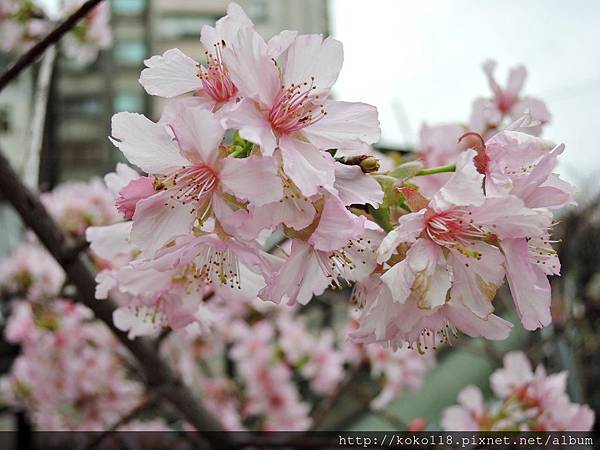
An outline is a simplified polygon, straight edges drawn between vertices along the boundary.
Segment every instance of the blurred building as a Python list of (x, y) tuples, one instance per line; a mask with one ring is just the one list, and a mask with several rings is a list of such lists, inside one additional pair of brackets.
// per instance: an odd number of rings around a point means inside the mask
[(150, 4), (149, 0), (111, 0), (111, 6), (114, 43), (111, 51), (103, 52), (93, 65), (81, 68), (62, 58), (58, 61), (55, 71), (46, 127), (48, 131), (44, 148), (40, 180), (45, 188), (53, 186), (60, 180), (76, 178), (86, 179), (93, 175), (99, 175), (113, 169), (119, 155), (107, 138), (110, 131), (110, 118), (115, 111), (134, 111), (144, 113), (149, 110), (148, 100), (137, 81), (144, 59), (149, 55), (151, 31), (149, 18)]

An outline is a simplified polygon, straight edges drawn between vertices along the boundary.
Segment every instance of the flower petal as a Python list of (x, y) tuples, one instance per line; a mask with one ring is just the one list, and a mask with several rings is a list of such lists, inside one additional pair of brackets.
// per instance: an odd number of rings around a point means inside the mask
[(299, 303), (305, 305), (312, 299), (313, 295), (319, 295), (323, 293), (330, 283), (330, 281), (325, 275), (321, 267), (316, 253), (311, 246), (304, 242), (299, 240), (294, 240), (292, 246), (292, 250), (289, 257), (277, 273), (267, 281), (267, 285), (259, 292), (259, 297), (265, 300), (280, 303), (281, 300), (286, 300), (289, 305)]
[(379, 140), (381, 134), (377, 110), (374, 106), (363, 103), (355, 103), (329, 100), (324, 102), (323, 108), (327, 114), (321, 119), (301, 131), (307, 137), (309, 141), (319, 148), (325, 150), (333, 148), (341, 148), (348, 150), (360, 148), (366, 144), (373, 144)]
[(260, 103), (265, 108), (270, 109), (279, 90), (281, 84), (278, 70), (269, 53), (267, 45), (264, 40), (253, 28), (246, 27), (239, 30), (237, 41), (223, 50), (223, 59), (228, 69), (231, 78), (242, 96), (252, 99)]
[(239, 199), (248, 201), (258, 206), (277, 201), (283, 197), (283, 188), (281, 179), (278, 174), (274, 159), (271, 157), (251, 156), (251, 157), (240, 159), (230, 157), (225, 159), (222, 164), (219, 174), (219, 179), (224, 190), (234, 195)]
[(507, 278), (515, 306), (518, 314), (524, 327), (529, 330), (534, 330), (549, 325), (552, 321), (550, 308), (551, 298), (550, 285), (546, 276), (539, 268), (529, 262), (529, 253), (527, 241), (523, 239), (507, 239), (500, 242), (501, 247), (506, 259)]
[(178, 114), (174, 114), (172, 119), (169, 123), (173, 130), (183, 154), (192, 162), (212, 165), (218, 156), (219, 147), (223, 139), (225, 132), (218, 117), (210, 111), (198, 106), (193, 107), (180, 103), (178, 105)]
[(404, 243), (411, 243), (417, 240), (418, 236), (422, 233), (425, 225), (425, 210), (422, 211), (401, 216), (398, 222), (398, 226), (389, 233), (387, 235), (382, 242), (377, 252), (378, 254), (378, 262), (383, 263), (389, 259), (395, 252), (399, 244)]
[(483, 185), (483, 175), (476, 170), (473, 160), (476, 154), (475, 150), (470, 149), (460, 154), (457, 159), (456, 166), (456, 170), (445, 185), (435, 194), (430, 205), (437, 211), (442, 211), (457, 206), (480, 205), (484, 202)]
[(151, 256), (160, 248), (178, 236), (187, 234), (191, 232), (195, 217), (192, 213), (193, 205), (189, 203), (185, 205), (177, 204), (174, 208), (169, 205), (170, 195), (166, 190), (138, 202), (133, 219), (133, 224), (131, 232), (131, 242), (139, 247), (147, 256)]
[(144, 61), (147, 68), (142, 71), (140, 77), (139, 81), (148, 94), (169, 98), (175, 97), (183, 94), (201, 89), (202, 85), (200, 78), (198, 76), (199, 72), (196, 61), (186, 55), (178, 49), (174, 48), (166, 51), (161, 55), (154, 56)]
[(324, 207), (317, 227), (312, 234), (308, 241), (315, 249), (323, 251), (334, 251), (342, 248), (351, 240), (359, 237), (363, 233), (365, 218), (354, 215), (346, 208), (339, 198), (329, 195), (326, 199)]
[(94, 254), (104, 259), (110, 260), (114, 259), (117, 255), (127, 253), (133, 250), (133, 246), (129, 243), (129, 238), (132, 226), (132, 222), (120, 222), (118, 223), (102, 227), (88, 227), (86, 230), (86, 240), (90, 243), (90, 247)]
[(330, 37), (323, 40), (322, 34), (299, 35), (288, 50), (284, 71), (284, 85), (288, 88), (291, 84), (300, 85), (306, 82), (310, 83), (313, 78), (316, 89), (312, 90), (312, 95), (326, 96), (337, 79), (343, 63), (343, 48), (340, 42)]
[(277, 145), (277, 141), (270, 124), (262, 112), (257, 109), (254, 102), (247, 99), (243, 99), (226, 114), (222, 120), (223, 124), (228, 128), (237, 129), (241, 137), (260, 146), (263, 153), (268, 156), (272, 155)]
[(451, 296), (454, 302), (460, 303), (468, 308), (477, 316), (486, 319), (494, 310), (492, 303), (498, 288), (503, 282), (505, 273), (503, 268), (504, 258), (500, 251), (495, 247), (484, 243), (477, 243), (469, 246), (469, 251), (477, 252), (480, 256), (476, 257), (468, 256), (454, 248), (450, 250), (450, 258), (453, 275), (453, 283), (451, 291)]
[(509, 335), (513, 325), (509, 322), (495, 315), (491, 314), (485, 319), (480, 318), (475, 315), (466, 308), (458, 304), (454, 304), (452, 301), (445, 306), (447, 319), (458, 329), (469, 336), (474, 337), (482, 337), (492, 340), (505, 340)]
[(167, 174), (189, 163), (179, 152), (179, 148), (176, 142), (172, 139), (164, 125), (154, 123), (141, 114), (123, 112), (115, 114), (112, 118), (111, 142), (123, 152), (125, 156), (130, 162), (149, 174)]
[(380, 184), (371, 176), (364, 173), (360, 167), (356, 166), (347, 165), (335, 162), (335, 180), (334, 187), (338, 194), (339, 198), (343, 201), (345, 205), (358, 204), (369, 204), (376, 207), (383, 201), (384, 194)]
[(333, 188), (335, 177), (334, 173), (335, 167), (333, 158), (327, 153), (321, 151), (311, 145), (288, 136), (282, 136), (280, 140), (280, 148), (283, 161), (284, 171), (305, 196), (311, 196), (317, 193), (321, 187)]

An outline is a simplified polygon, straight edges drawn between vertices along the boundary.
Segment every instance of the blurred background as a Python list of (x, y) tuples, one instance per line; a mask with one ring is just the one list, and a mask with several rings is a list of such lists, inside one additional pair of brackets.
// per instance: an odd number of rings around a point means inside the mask
[[(600, 227), (597, 200), (600, 153), (597, 134), (600, 129), (600, 3), (583, 0), (475, 1), (469, 0), (427, 1), (368, 0), (238, 0), (265, 38), (285, 29), (332, 35), (343, 42), (346, 62), (333, 94), (339, 99), (371, 103), (379, 108), (382, 130), (381, 149), (392, 151), (417, 147), (422, 123), (468, 122), (473, 98), (490, 93), (480, 64), (488, 58), (498, 61), (497, 77), (503, 84), (509, 67), (524, 63), (529, 73), (524, 92), (545, 100), (553, 118), (543, 133), (546, 138), (567, 144), (558, 171), (579, 189), (579, 208), (566, 212), (558, 227), (564, 269), (562, 278), (556, 281), (555, 326), (530, 334), (516, 327), (509, 340), (496, 346), (478, 342), (440, 353), (436, 366), (421, 391), (403, 395), (388, 406), (390, 415), (354, 412), (342, 423), (354, 429), (390, 429), (396, 416), (406, 423), (418, 417), (439, 422), (439, 410), (456, 402), (457, 393), (470, 382), (487, 388), (488, 377), (508, 349), (527, 348), (533, 362), (544, 361), (552, 371), (569, 370), (568, 390), (574, 402), (589, 403), (600, 412), (600, 393), (593, 382), (600, 373)], [(95, 63), (82, 68), (61, 57), (55, 62), (49, 84), (38, 186), (44, 192), (67, 180), (84, 180), (112, 171), (120, 155), (107, 139), (112, 113), (132, 110), (156, 118), (162, 107), (160, 98), (148, 96), (138, 82), (144, 59), (174, 47), (200, 59), (199, 30), (224, 15), (228, 2), (217, 0), (110, 0), (113, 48), (102, 52)], [(17, 169), (22, 171), (32, 132), (30, 123), (39, 68), (33, 68), (0, 94), (0, 145)], [(9, 252), (19, 240), (18, 221), (9, 207), (0, 207), (0, 256)], [(0, 55), (0, 67), (6, 67), (15, 55)], [(52, 0), (42, 2), (50, 9), (56, 6)]]

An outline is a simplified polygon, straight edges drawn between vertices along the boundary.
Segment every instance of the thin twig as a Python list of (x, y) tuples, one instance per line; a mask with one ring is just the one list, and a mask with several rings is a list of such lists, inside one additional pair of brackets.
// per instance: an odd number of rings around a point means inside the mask
[(153, 392), (149, 392), (143, 400), (133, 409), (110, 427), (105, 430), (86, 446), (84, 450), (90, 450), (96, 448), (103, 440), (123, 426), (135, 419), (144, 412), (153, 406), (157, 403), (157, 395)]
[(0, 77), (0, 92), (24, 70), (37, 61), (38, 58), (51, 46), (60, 40), (61, 37), (68, 32), (84, 17), (96, 6), (103, 0), (88, 0), (76, 11), (59, 25), (44, 38), (32, 47), (23, 55), (12, 64)]

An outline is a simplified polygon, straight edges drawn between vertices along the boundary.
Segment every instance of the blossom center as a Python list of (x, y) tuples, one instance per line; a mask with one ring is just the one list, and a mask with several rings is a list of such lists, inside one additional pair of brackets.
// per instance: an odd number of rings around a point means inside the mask
[[(179, 202), (183, 205), (193, 202), (197, 204), (196, 210), (208, 211), (213, 192), (216, 190), (218, 183), (218, 175), (213, 168), (205, 164), (201, 163), (184, 167), (165, 178), (156, 180), (156, 189), (163, 189), (170, 192), (170, 200)], [(174, 208), (175, 204), (170, 206)]]
[(232, 289), (241, 289), (239, 260), (235, 254), (227, 248), (219, 250), (211, 246), (205, 246), (196, 259), (197, 265), (194, 277), (208, 284), (219, 283)]
[(486, 233), (475, 225), (470, 217), (471, 213), (460, 210), (453, 210), (433, 214), (427, 219), (425, 230), (428, 237), (433, 241), (439, 245), (449, 247), (459, 245), (465, 245), (476, 239), (485, 239)]
[(300, 130), (319, 121), (327, 114), (322, 104), (316, 104), (320, 96), (312, 94), (317, 88), (314, 83), (314, 77), (311, 77), (311, 81), (298, 84), (292, 83), (287, 89), (283, 87), (276, 96), (275, 101), (269, 114), (269, 120), (273, 129), (282, 134), (289, 134)]
[(206, 52), (207, 63), (206, 67), (199, 65), (199, 74), (204, 90), (218, 103), (225, 102), (234, 96), (237, 92), (237, 88), (231, 79), (229, 73), (222, 60), (221, 46), (225, 45), (224, 40), (219, 44), (214, 44), (214, 53)]

